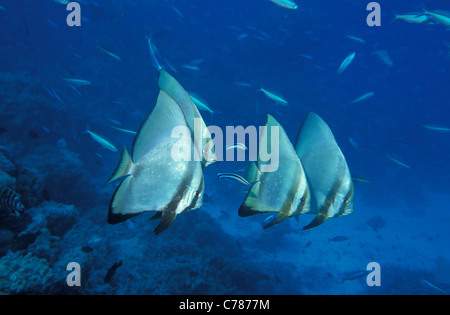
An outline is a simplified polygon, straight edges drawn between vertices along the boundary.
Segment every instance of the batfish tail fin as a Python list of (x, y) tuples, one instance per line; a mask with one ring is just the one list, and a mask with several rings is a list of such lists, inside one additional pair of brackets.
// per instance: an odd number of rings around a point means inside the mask
[(161, 218), (161, 220), (157, 227), (156, 227), (154, 231), (155, 235), (157, 235), (166, 230), (173, 222), (176, 216), (176, 215), (175, 211), (164, 210), (162, 213)]
[(108, 183), (110, 183), (113, 181), (122, 177), (130, 175), (134, 164), (130, 156), (127, 151), (126, 147), (124, 147), (121, 154), (121, 157), (117, 166), (110, 178), (109, 177)]

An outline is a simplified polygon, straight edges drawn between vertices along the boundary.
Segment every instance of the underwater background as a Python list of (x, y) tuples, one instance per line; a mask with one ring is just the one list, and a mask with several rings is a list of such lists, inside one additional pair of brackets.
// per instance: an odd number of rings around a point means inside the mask
[[(68, 27), (65, 1), (0, 0), (0, 187), (10, 187), (18, 194), (26, 209), (19, 217), (0, 217), (0, 292), (7, 294), (448, 294), (450, 287), (450, 117), (449, 88), (450, 28), (440, 23), (408, 23), (394, 15), (435, 9), (450, 10), (447, 1), (380, 1), (382, 26), (370, 28), (366, 22), (368, 1), (297, 0), (298, 10), (288, 10), (266, 0), (207, 1), (203, 0), (109, 0), (81, 1), (82, 27)], [(201, 112), (207, 126), (264, 126), (267, 113), (276, 117), (293, 143), (303, 120), (310, 110), (320, 115), (331, 128), (353, 174), (365, 180), (355, 181), (355, 211), (351, 215), (329, 220), (320, 226), (306, 231), (301, 230), (313, 217), (297, 216), (263, 231), (264, 214), (241, 219), (236, 213), (245, 197), (241, 184), (216, 177), (218, 172), (233, 172), (246, 166), (246, 162), (218, 162), (205, 169), (205, 196), (202, 208), (180, 215), (166, 232), (154, 236), (155, 223), (147, 213), (117, 225), (106, 224), (109, 202), (117, 184), (106, 184), (119, 159), (119, 152), (108, 151), (86, 133), (87, 128), (110, 140), (117, 148), (130, 147), (134, 137), (110, 126), (136, 131), (156, 102), (158, 73), (152, 64), (146, 36), (151, 38), (165, 69), (185, 87), (205, 99), (214, 113)], [(367, 286), (365, 269), (371, 261), (381, 265), (381, 287)], [(70, 261), (81, 265), (81, 287), (68, 287), (66, 281)], [(282, 107), (261, 93), (261, 87), (277, 93), (290, 103)], [(336, 73), (340, 63), (352, 52), (357, 52), (354, 60), (341, 75)], [(70, 84), (60, 78), (88, 79), (89, 85)], [(360, 102), (351, 102), (370, 91), (374, 96)]]

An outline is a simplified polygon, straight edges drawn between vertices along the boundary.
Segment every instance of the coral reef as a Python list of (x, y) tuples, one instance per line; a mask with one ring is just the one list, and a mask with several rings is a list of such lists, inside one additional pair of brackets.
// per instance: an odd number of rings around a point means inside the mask
[(45, 199), (68, 204), (73, 204), (80, 207), (87, 207), (94, 204), (96, 197), (96, 190), (83, 162), (77, 154), (65, 148), (60, 148), (48, 145), (41, 145), (32, 154), (28, 155), (23, 159), (21, 164), (27, 170), (20, 173), (19, 180), (20, 185), (19, 189), (19, 193), (23, 195), (24, 203), (28, 202), (27, 206), (32, 206), (45, 200)]
[(16, 294), (33, 294), (45, 291), (46, 286), (48, 286), (51, 275), (51, 269), (48, 263), (45, 259), (38, 258), (30, 253), (26, 254), (26, 252), (18, 251), (14, 253), (9, 252), (0, 259), (0, 291)]

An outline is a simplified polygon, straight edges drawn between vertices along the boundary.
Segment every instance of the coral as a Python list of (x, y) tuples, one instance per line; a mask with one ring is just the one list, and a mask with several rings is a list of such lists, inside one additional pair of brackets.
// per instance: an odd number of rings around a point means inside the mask
[(2, 152), (0, 152), (0, 188), (5, 186), (10, 188), (15, 189), (16, 185), (16, 167), (12, 161)]
[(68, 204), (73, 204), (83, 207), (87, 207), (95, 202), (96, 193), (94, 184), (93, 184), (84, 164), (80, 159), (79, 155), (65, 148), (58, 148), (48, 145), (42, 145), (35, 150), (33, 154), (26, 156), (21, 164), (28, 169), (27, 173), (31, 173), (31, 176), (27, 175), (19, 177), (20, 183), (25, 183), (19, 187), (19, 191), (24, 197), (38, 185), (38, 190), (41, 194), (41, 203), (43, 198), (52, 200)]
[(74, 225), (79, 214), (75, 206), (71, 205), (66, 205), (58, 203), (52, 201), (50, 202), (44, 202), (39, 208), (39, 212), (45, 216), (47, 223), (47, 228), (52, 235), (61, 237)]
[(31, 218), (31, 222), (26, 229), (19, 234), (19, 237), (30, 234), (37, 234), (44, 229), (48, 229), (51, 235), (61, 237), (74, 225), (79, 214), (78, 210), (72, 205), (68, 205), (60, 204), (52, 201), (50, 202), (45, 202), (38, 207), (30, 209), (27, 213)]
[(0, 291), (12, 294), (27, 294), (39, 292), (42, 292), (48, 284), (48, 281), (51, 277), (51, 269), (47, 261), (44, 259), (39, 258), (29, 253), (25, 255), (25, 252), (21, 251), (14, 252), (16, 253), (9, 252), (0, 259)]
[(9, 248), (10, 243), (13, 241), (14, 237), (14, 233), (8, 230), (0, 230), (0, 257), (4, 255), (7, 251)]

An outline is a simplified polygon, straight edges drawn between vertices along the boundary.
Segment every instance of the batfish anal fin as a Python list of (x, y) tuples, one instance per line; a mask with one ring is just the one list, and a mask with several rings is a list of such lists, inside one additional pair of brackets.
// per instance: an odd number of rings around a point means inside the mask
[(288, 214), (280, 212), (279, 212), (277, 216), (270, 222), (264, 226), (264, 229), (266, 229), (281, 222), (287, 218), (288, 216)]
[(241, 205), (238, 211), (238, 215), (241, 217), (245, 217), (254, 215), (262, 213), (260, 211), (254, 210), (249, 206), (245, 203)]
[(169, 210), (163, 210), (161, 216), (161, 220), (157, 227), (156, 227), (154, 231), (155, 235), (157, 235), (166, 230), (173, 222), (176, 216), (176, 215), (175, 211)]
[(160, 211), (158, 212), (149, 219), (150, 220), (161, 219), (162, 215), (162, 212)]
[(314, 218), (314, 220), (310, 222), (307, 226), (303, 227), (303, 230), (307, 230), (318, 226), (324, 223), (328, 218), (328, 216), (324, 214), (320, 213)]

